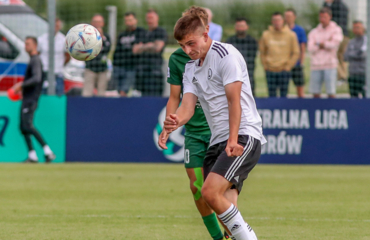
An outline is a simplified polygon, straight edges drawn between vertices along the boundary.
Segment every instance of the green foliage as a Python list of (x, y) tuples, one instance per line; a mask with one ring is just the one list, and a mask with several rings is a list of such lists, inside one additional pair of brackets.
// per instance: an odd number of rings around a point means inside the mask
[(138, 0), (134, 2), (137, 4), (132, 4), (128, 3), (127, 6), (128, 9), (137, 13), (138, 21), (139, 21), (139, 25), (144, 26), (146, 25), (145, 20), (145, 14), (150, 8), (155, 9), (160, 17), (159, 24), (160, 26), (165, 28), (169, 36), (170, 43), (175, 43), (173, 37), (173, 29), (176, 22), (182, 15), (183, 12), (188, 8), (193, 5), (197, 5), (202, 6), (201, 1), (189, 0), (176, 0), (166, 1), (166, 4), (160, 3), (154, 3), (147, 0)]
[[(249, 2), (238, 0), (230, 3), (226, 5), (228, 14), (228, 18), (226, 18), (224, 24), (233, 24), (237, 17), (247, 17), (250, 27), (250, 34), (256, 37), (261, 36), (262, 32), (267, 29), (271, 22), (271, 17), (274, 12), (280, 12), (284, 13), (286, 8), (284, 4), (279, 1), (257, 2)], [(225, 8), (223, 11), (225, 12)]]
[(82, 1), (72, 0), (63, 0), (61, 1), (57, 1), (57, 16), (61, 18), (64, 22), (64, 30), (65, 32), (72, 27), (77, 24), (82, 23), (90, 23), (91, 19), (93, 15), (98, 13), (103, 15), (107, 20), (108, 16), (108, 13), (105, 8), (109, 5), (113, 5), (117, 6), (117, 21), (118, 26), (123, 23), (118, 18), (123, 15), (123, 11), (125, 6), (125, 1), (123, 0), (119, 1), (115, 0), (103, 0), (105, 1), (97, 0)]
[(304, 20), (305, 20), (305, 28), (307, 29), (311, 29), (316, 27), (319, 23), (319, 16), (320, 6), (315, 3), (312, 1), (307, 1), (305, 9), (302, 15)]
[[(169, 36), (169, 43), (174, 45), (173, 32), (173, 28), (176, 22), (181, 16), (182, 12), (192, 5), (204, 6), (211, 8), (214, 14), (214, 22), (222, 25), (224, 29), (224, 41), (229, 36), (234, 34), (234, 22), (236, 17), (246, 17), (250, 25), (250, 34), (258, 39), (271, 23), (271, 14), (277, 11), (283, 12), (288, 6), (283, 4), (280, 0), (271, 0), (262, 2), (254, 1), (236, 0), (221, 4), (207, 4), (201, 0), (165, 0), (161, 1), (139, 0), (78, 0), (57, 0), (57, 15), (64, 21), (65, 25), (63, 31), (65, 32), (71, 27), (79, 23), (86, 23), (90, 22), (91, 18), (95, 13), (99, 13), (108, 18), (108, 12), (104, 9), (108, 5), (113, 5), (117, 6), (117, 31), (121, 31), (125, 28), (123, 20), (124, 13), (131, 10), (137, 14), (139, 25), (146, 27), (145, 18), (145, 14), (148, 9), (152, 8), (156, 10), (160, 17), (160, 26), (164, 27), (167, 31)], [(310, 30), (318, 24), (318, 14), (320, 6), (311, 0), (306, 2), (305, 8), (298, 18), (298, 22), (303, 25), (306, 30)], [(24, 0), (27, 4), (43, 17), (47, 18), (47, 0)]]

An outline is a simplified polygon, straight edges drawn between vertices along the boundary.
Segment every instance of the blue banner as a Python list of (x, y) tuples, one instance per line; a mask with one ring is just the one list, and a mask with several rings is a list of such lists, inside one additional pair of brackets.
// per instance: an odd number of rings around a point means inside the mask
[[(262, 148), (260, 163), (319, 164), (370, 164), (370, 148), (366, 146), (370, 143), (370, 121), (366, 118), (370, 115), (369, 100), (340, 99), (257, 99), (257, 106), (263, 120), (264, 134), (268, 142)], [(88, 98), (68, 98), (67, 107), (67, 144), (66, 161), (75, 162), (183, 162), (184, 129), (182, 128), (172, 134), (168, 142), (169, 150), (161, 151), (156, 144), (158, 136), (162, 129), (162, 124), (165, 117), (165, 106), (168, 99), (158, 98), (126, 98), (122, 99)]]

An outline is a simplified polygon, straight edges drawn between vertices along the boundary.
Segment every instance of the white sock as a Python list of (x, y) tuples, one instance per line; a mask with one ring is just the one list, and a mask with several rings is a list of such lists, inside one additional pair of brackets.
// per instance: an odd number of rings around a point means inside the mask
[(35, 161), (38, 161), (38, 158), (35, 150), (30, 150), (32, 151), (29, 151), (28, 155), (29, 159), (31, 159)]
[(235, 240), (257, 240), (257, 238), (252, 228), (246, 223), (245, 223), (243, 218), (237, 208), (232, 204), (231, 205), (228, 210), (218, 216), (219, 218), (225, 225), (229, 230), (231, 232), (232, 236)]
[(48, 145), (46, 145), (43, 147), (44, 153), (45, 155), (49, 155), (53, 153)]

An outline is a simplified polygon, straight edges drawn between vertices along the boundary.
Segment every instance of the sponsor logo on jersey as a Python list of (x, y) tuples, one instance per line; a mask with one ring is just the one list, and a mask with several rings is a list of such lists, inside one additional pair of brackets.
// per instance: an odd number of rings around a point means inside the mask
[(166, 115), (166, 107), (164, 107), (160, 113), (158, 118), (158, 122), (153, 132), (153, 137), (154, 143), (158, 150), (162, 152), (165, 158), (173, 162), (182, 162), (184, 159), (185, 154), (184, 147), (184, 142), (185, 138), (183, 134), (184, 126), (183, 126), (179, 128), (175, 131), (170, 134), (166, 145), (167, 145), (168, 149), (164, 150), (162, 149), (158, 146), (158, 142), (159, 134), (162, 132), (163, 128), (163, 123), (165, 119)]
[(196, 77), (193, 77), (192, 82), (193, 84), (198, 83), (198, 81)]
[(208, 79), (209, 81), (212, 77), (213, 73), (211, 68), (209, 68), (208, 71)]
[(4, 138), (5, 132), (7, 128), (9, 122), (9, 118), (5, 116), (0, 116), (0, 146), (5, 146), (4, 142)]

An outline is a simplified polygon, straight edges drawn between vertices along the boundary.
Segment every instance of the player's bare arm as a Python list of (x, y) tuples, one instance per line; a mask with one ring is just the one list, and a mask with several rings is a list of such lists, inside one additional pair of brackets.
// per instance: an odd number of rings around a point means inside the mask
[(244, 147), (238, 144), (238, 134), (240, 125), (241, 117), (241, 108), (240, 99), (242, 84), (242, 82), (233, 82), (225, 86), (225, 90), (228, 103), (229, 115), (229, 137), (226, 149), (225, 150), (228, 156), (231, 157), (237, 156), (241, 156), (243, 152)]
[[(178, 107), (180, 103), (181, 91), (181, 85), (175, 85), (171, 84), (170, 87), (170, 94), (166, 107), (166, 114), (167, 118), (170, 114), (175, 114)], [(158, 145), (163, 149), (167, 149), (166, 143), (169, 135), (165, 129), (164, 128), (162, 132), (159, 136), (158, 141)]]
[(166, 117), (166, 119), (164, 123), (164, 128), (167, 132), (171, 133), (179, 127), (185, 124), (190, 120), (194, 113), (194, 111), (198, 97), (191, 93), (185, 93), (183, 97), (182, 103), (180, 107), (177, 109), (176, 114), (170, 114), (170, 115)]

